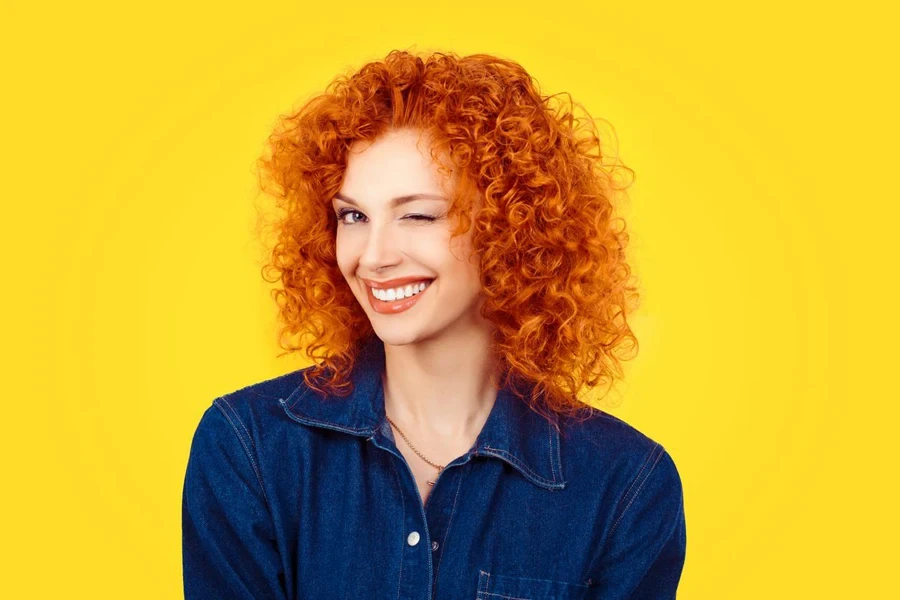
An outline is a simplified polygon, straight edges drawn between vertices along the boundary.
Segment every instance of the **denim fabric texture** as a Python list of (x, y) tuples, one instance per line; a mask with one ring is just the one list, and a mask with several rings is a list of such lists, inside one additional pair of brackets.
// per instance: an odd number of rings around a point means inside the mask
[(674, 462), (664, 447), (609, 413), (588, 407), (590, 417), (581, 423), (555, 414), (550, 422), (502, 387), (489, 416), (472, 449), (445, 466), (424, 506), (416, 484), (385, 417), (383, 389), (384, 347), (377, 337), (365, 346), (352, 374), (354, 393), (344, 398), (324, 397), (303, 384), (302, 369), (216, 398), (201, 417), (192, 440), (183, 489), (182, 523), (183, 579), (186, 599), (549, 600), (674, 599), (687, 552), (682, 483)]

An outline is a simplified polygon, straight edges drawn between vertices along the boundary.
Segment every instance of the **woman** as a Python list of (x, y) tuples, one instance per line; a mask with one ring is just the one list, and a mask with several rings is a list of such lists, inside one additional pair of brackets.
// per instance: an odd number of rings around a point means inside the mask
[(290, 351), (306, 348), (315, 365), (221, 396), (204, 412), (193, 439), (183, 493), (183, 561), (186, 598), (249, 598), (603, 599), (674, 598), (685, 556), (686, 536), (680, 477), (666, 449), (622, 421), (577, 399), (578, 390), (621, 377), (621, 350), (637, 346), (626, 319), (637, 297), (623, 252), (628, 238), (613, 215), (614, 184), (591, 120), (577, 120), (564, 107), (555, 109), (519, 64), (487, 55), (434, 54), (423, 57), (397, 51), (345, 78), (280, 122), (260, 163), (262, 188), (279, 200), (278, 238), (267, 267), (280, 283), (275, 293), (284, 325), (280, 344)]

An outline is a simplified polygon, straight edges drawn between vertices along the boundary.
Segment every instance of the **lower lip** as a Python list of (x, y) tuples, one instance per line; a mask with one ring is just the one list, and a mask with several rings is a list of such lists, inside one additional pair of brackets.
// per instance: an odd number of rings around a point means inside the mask
[(394, 314), (406, 311), (417, 303), (422, 296), (427, 293), (435, 280), (431, 280), (423, 291), (411, 297), (393, 301), (382, 301), (375, 297), (371, 287), (366, 284), (368, 298), (371, 306), (377, 313), (386, 314)]

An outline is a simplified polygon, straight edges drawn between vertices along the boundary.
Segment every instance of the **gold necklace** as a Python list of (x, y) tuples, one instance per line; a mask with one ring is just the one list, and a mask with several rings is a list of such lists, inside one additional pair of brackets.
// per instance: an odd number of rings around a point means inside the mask
[[(423, 455), (411, 444), (409, 440), (396, 424), (386, 415), (387, 420), (395, 427), (410, 448), (421, 458), (430, 465), (438, 469), (438, 477), (445, 467), (437, 464), (436, 464), (429, 460)], [(433, 486), (435, 485), (436, 477), (434, 481), (427, 481), (428, 485)]]

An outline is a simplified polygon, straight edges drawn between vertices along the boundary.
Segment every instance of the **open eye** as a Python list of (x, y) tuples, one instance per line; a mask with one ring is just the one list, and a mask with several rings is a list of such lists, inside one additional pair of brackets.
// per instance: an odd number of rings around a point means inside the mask
[(354, 223), (348, 223), (344, 221), (343, 216), (349, 213), (363, 214), (358, 211), (347, 208), (339, 210), (336, 216), (341, 224), (345, 225), (349, 225)]

